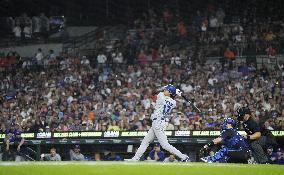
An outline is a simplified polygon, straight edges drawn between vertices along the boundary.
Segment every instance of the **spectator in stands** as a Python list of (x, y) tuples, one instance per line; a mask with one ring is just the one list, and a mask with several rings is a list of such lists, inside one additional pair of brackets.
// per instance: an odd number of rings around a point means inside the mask
[(106, 63), (107, 59), (107, 58), (103, 53), (99, 53), (97, 57), (97, 61), (98, 65), (102, 65)]
[(276, 163), (279, 164), (284, 164), (284, 153), (282, 148), (278, 148), (277, 151), (277, 158)]
[(26, 126), (25, 125), (23, 129), (25, 129), (22, 131), (27, 132), (37, 132), (35, 129), (33, 124), (31, 120), (28, 120)]
[(37, 132), (40, 132), (41, 131), (42, 133), (48, 124), (46, 121), (46, 119), (44, 115), (40, 115), (42, 116), (36, 117), (34, 126), (34, 130)]
[(160, 144), (158, 143), (154, 145), (154, 149), (150, 152), (147, 158), (147, 160), (163, 161), (164, 161), (165, 157), (165, 153), (162, 151), (161, 150)]
[(83, 161), (85, 160), (84, 156), (80, 151), (80, 147), (79, 145), (75, 145), (73, 149), (70, 149), (70, 160), (73, 161)]
[(175, 130), (179, 130), (180, 128), (181, 123), (180, 118), (181, 120), (181, 115), (179, 114), (175, 111), (173, 111), (171, 121), (172, 119), (172, 121), (174, 125)]
[(277, 160), (277, 153), (275, 152), (273, 152), (273, 147), (271, 146), (270, 145), (267, 149), (267, 154), (269, 159), (269, 163), (275, 164)]
[(107, 130), (110, 131), (120, 131), (121, 130), (117, 123), (117, 121), (113, 120), (110, 125), (109, 125)]
[(202, 22), (201, 27), (201, 36), (200, 40), (203, 41), (204, 41), (207, 31), (208, 25), (208, 21), (206, 22)]
[(31, 39), (32, 35), (30, 26), (26, 25), (23, 30), (24, 38), (27, 39)]
[(137, 60), (139, 64), (141, 67), (145, 67), (147, 63), (148, 62), (145, 54), (143, 50), (141, 50), (138, 56)]
[(51, 60), (55, 60), (56, 58), (56, 54), (55, 56), (54, 50), (50, 49), (52, 50), (49, 50), (48, 58), (51, 62)]
[(94, 158), (95, 161), (101, 161), (101, 157), (100, 153), (95, 153)]
[(11, 124), (11, 129), (6, 131), (7, 136), (4, 140), (5, 145), (4, 150), (5, 148), (4, 155), (3, 153), (4, 160), (13, 160), (18, 161), (22, 160), (22, 157), (20, 155), (20, 151), (22, 150), (22, 146), (24, 143), (24, 138), (21, 137), (21, 133), (19, 129), (16, 128), (16, 124), (14, 123)]
[(104, 156), (102, 160), (107, 161), (121, 161), (122, 159), (118, 154), (117, 156), (115, 152), (105, 151), (104, 154)]
[(21, 39), (22, 34), (22, 30), (20, 26), (19, 25), (18, 23), (14, 28), (13, 31), (16, 41), (20, 41)]
[[(66, 126), (66, 122), (62, 120), (56, 130), (61, 132), (66, 131), (68, 131), (68, 127)], [(84, 130), (83, 127), (82, 130)], [(83, 123), (82, 122), (82, 124), (83, 124)]]
[(170, 155), (170, 156), (165, 158), (164, 161), (165, 162), (178, 162), (178, 161), (175, 157), (175, 155), (171, 154)]
[(211, 17), (210, 15), (209, 22), (209, 26), (210, 28), (215, 30), (218, 26), (219, 27), (218, 21), (216, 17), (212, 15)]
[(179, 54), (174, 54), (172, 58), (171, 59), (171, 64), (178, 66), (181, 66), (181, 59)]
[(273, 41), (276, 37), (276, 35), (271, 31), (269, 31), (269, 32), (265, 34), (265, 39), (268, 43), (269, 42)]
[(187, 120), (183, 120), (181, 123), (180, 128), (180, 130), (189, 130), (189, 128), (190, 130), (189, 125)]
[(167, 125), (166, 130), (175, 130), (175, 127), (172, 122), (167, 122)]
[(57, 152), (56, 154), (56, 149), (55, 148), (51, 148), (50, 150), (50, 154), (41, 154), (41, 160), (52, 161), (61, 161), (61, 157)]
[(123, 63), (123, 57), (121, 52), (119, 52), (115, 54), (113, 60), (114, 63), (119, 63), (119, 64)]
[(89, 59), (85, 56), (82, 57), (81, 65), (83, 65), (89, 68), (90, 68), (90, 63)]
[(187, 31), (185, 25), (183, 21), (180, 21), (177, 26), (178, 30), (178, 34), (181, 38), (185, 38), (187, 35)]
[(1, 122), (0, 127), (0, 134), (4, 134), (6, 130), (6, 127), (4, 122)]
[(41, 48), (38, 48), (38, 50), (36, 54), (35, 55), (36, 60), (38, 65), (42, 65), (43, 63), (44, 56)]
[(228, 47), (224, 53), (224, 57), (227, 63), (228, 61), (229, 65), (229, 69), (232, 69), (233, 67), (233, 60), (235, 60), (235, 55), (233, 51), (231, 51)]
[(271, 44), (266, 50), (265, 50), (270, 64), (270, 62), (275, 62), (276, 60), (276, 51), (272, 46)]

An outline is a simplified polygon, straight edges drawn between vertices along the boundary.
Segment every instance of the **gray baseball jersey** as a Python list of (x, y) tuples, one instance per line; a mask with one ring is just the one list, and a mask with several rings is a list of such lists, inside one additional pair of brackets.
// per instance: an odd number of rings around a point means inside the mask
[(146, 150), (150, 143), (153, 142), (154, 138), (156, 137), (162, 147), (163, 148), (171, 153), (176, 155), (183, 160), (187, 158), (187, 155), (183, 154), (178, 150), (174, 147), (168, 143), (167, 137), (164, 131), (166, 127), (166, 124), (165, 119), (170, 113), (175, 106), (176, 108), (176, 101), (173, 99), (167, 96), (165, 96), (163, 92), (160, 92), (157, 97), (157, 99), (154, 112), (151, 117), (152, 121), (152, 126), (148, 132), (143, 139), (141, 144), (132, 160), (140, 160), (141, 157)]
[(61, 161), (61, 158), (59, 154), (54, 155), (56, 156), (51, 156), (51, 154), (45, 154), (45, 156), (46, 160), (51, 161)]
[(78, 154), (77, 154), (72, 150), (70, 150), (70, 160), (75, 161), (84, 161), (85, 160), (84, 155), (80, 153)]
[(176, 107), (176, 101), (173, 99), (167, 96), (165, 96), (163, 92), (160, 92), (157, 97), (157, 98), (155, 106), (154, 112), (151, 117), (152, 120), (156, 118), (164, 118), (168, 116), (171, 113), (172, 109)]

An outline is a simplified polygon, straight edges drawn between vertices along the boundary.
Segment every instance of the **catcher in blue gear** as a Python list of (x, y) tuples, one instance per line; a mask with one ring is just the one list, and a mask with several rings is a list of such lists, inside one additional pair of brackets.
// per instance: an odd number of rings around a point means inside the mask
[(247, 143), (246, 143), (244, 138), (240, 135), (234, 127), (235, 123), (234, 119), (230, 118), (226, 118), (225, 117), (223, 126), (221, 126), (221, 132), (220, 136), (204, 146), (202, 150), (207, 150), (212, 146), (217, 145), (222, 147), (216, 152), (215, 152), (213, 156), (202, 157), (201, 159), (202, 161), (210, 163), (215, 162), (221, 162), (225, 163), (226, 162), (243, 163), (247, 163), (247, 161), (249, 157), (249, 151)]

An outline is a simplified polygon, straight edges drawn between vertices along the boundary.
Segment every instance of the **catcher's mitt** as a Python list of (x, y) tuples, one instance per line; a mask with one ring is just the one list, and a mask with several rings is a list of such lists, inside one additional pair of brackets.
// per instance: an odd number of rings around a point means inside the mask
[(203, 157), (209, 156), (209, 150), (204, 148), (201, 148), (199, 152), (199, 156), (200, 158)]

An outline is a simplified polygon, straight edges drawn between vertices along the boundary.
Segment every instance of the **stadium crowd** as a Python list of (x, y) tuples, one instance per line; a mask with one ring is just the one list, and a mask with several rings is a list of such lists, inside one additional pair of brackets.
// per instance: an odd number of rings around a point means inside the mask
[[(81, 58), (66, 57), (59, 60), (53, 57), (52, 51), (47, 57), (41, 58), (42, 54), (40, 48), (33, 61), (27, 60), (18, 63), (19, 68), (12, 73), (2, 72), (0, 85), (1, 91), (1, 133), (13, 125), (23, 131), (36, 132), (48, 131), (93, 130), (101, 131), (112, 130), (147, 130), (150, 126), (150, 117), (157, 93), (166, 84), (173, 84), (181, 88), (187, 96), (194, 100), (196, 105), (201, 109), (202, 113), (197, 113), (180, 99), (180, 104), (173, 112), (169, 119), (168, 130), (218, 130), (224, 116), (235, 116), (235, 111), (239, 106), (249, 105), (257, 119), (264, 123), (269, 130), (279, 130), (284, 129), (284, 106), (283, 98), (284, 90), (283, 69), (279, 64), (280, 69), (270, 70), (264, 67), (259, 71), (253, 64), (247, 65), (243, 63), (229, 70), (222, 71), (219, 64), (201, 66), (194, 64), (191, 58), (180, 60), (180, 64), (166, 58), (162, 64), (155, 62), (143, 65), (106, 64), (100, 63), (94, 66), (92, 61), (85, 57)], [(98, 55), (97, 62), (101, 59)]]

